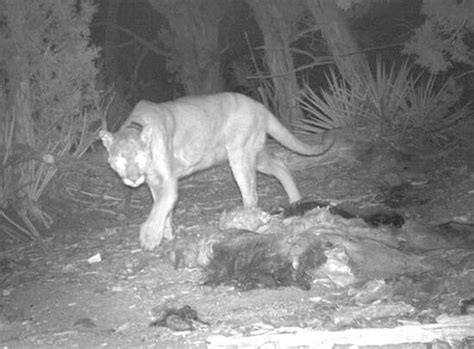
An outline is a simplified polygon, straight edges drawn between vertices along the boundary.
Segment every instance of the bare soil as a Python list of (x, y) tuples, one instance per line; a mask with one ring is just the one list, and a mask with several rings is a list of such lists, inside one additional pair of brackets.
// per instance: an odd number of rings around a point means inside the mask
[[(456, 315), (461, 313), (460, 300), (474, 297), (474, 250), (450, 246), (432, 250), (432, 258), (446, 261), (447, 256), (463, 254), (463, 261), (441, 263), (438, 270), (416, 275), (398, 275), (390, 279), (379, 280), (391, 290), (378, 294), (377, 299), (356, 300), (371, 279), (344, 287), (322, 282), (315, 283), (309, 292), (296, 287), (263, 289), (241, 292), (231, 286), (203, 287), (201, 271), (197, 268), (175, 270), (168, 257), (173, 244), (165, 242), (155, 251), (145, 253), (138, 245), (138, 228), (148, 214), (151, 201), (146, 187), (132, 192), (129, 211), (124, 203), (127, 191), (103, 162), (94, 171), (63, 174), (43, 208), (54, 215), (55, 227), (42, 243), (13, 244), (6, 240), (0, 253), (0, 343), (3, 348), (97, 348), (205, 348), (210, 335), (252, 335), (271, 329), (287, 326), (331, 330), (350, 328), (390, 327), (407, 320), (429, 323), (442, 314)], [(307, 196), (363, 209), (382, 204), (389, 204), (408, 221), (430, 228), (449, 222), (459, 222), (467, 226), (474, 223), (474, 157), (471, 151), (464, 150), (433, 159), (395, 157), (381, 152), (346, 163), (342, 161), (294, 172), (300, 189)], [(240, 195), (228, 169), (222, 167), (193, 176), (181, 182), (179, 197), (174, 217), (176, 239), (189, 239), (217, 226), (222, 212), (240, 206)], [(202, 320), (209, 323), (192, 331), (176, 332), (164, 327), (149, 327), (163, 305), (189, 306), (196, 310)], [(378, 302), (411, 304), (412, 309), (374, 318), (355, 318), (351, 321), (336, 321), (339, 312)], [(261, 207), (268, 212), (286, 204), (286, 196), (276, 180), (258, 175), (258, 188)], [(98, 254), (101, 260), (91, 264), (88, 259)]]

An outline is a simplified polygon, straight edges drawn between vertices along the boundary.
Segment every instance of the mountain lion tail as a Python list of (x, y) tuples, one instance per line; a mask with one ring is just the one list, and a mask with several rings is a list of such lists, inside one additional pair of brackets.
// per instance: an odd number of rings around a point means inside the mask
[(334, 137), (332, 133), (330, 133), (329, 137), (324, 137), (323, 145), (310, 145), (303, 142), (298, 139), (284, 126), (279, 122), (272, 113), (269, 119), (269, 123), (267, 132), (276, 140), (286, 148), (292, 151), (302, 155), (311, 156), (316, 156), (325, 154), (333, 145), (335, 141)]

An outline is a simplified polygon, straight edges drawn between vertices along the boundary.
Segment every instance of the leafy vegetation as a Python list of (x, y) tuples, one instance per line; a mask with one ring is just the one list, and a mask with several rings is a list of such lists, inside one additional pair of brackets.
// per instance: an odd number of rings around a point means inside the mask
[(302, 107), (307, 113), (305, 117), (300, 120), (295, 124), (297, 130), (312, 132), (320, 132), (329, 129), (333, 129), (356, 124), (358, 119), (369, 117), (367, 109), (364, 105), (363, 98), (357, 94), (357, 90), (351, 90), (349, 84), (337, 74), (334, 70), (330, 70), (329, 74), (325, 75), (328, 83), (328, 90), (321, 90), (319, 94), (311, 88), (308, 84), (305, 84), (300, 97), (298, 99)]
[(416, 29), (413, 36), (405, 45), (405, 53), (415, 55), (417, 63), (427, 68), (434, 73), (447, 70), (453, 67), (453, 63), (462, 63), (474, 67), (473, 52), (469, 45), (469, 37), (474, 30), (474, 2), (470, 1), (438, 0), (423, 1), (422, 13), (426, 18), (425, 22), (420, 27)]
[(0, 112), (1, 127), (4, 135), (0, 149), (2, 161), (0, 209), (3, 224), (11, 237), (15, 231), (34, 239), (40, 237), (39, 227), (49, 228), (52, 222), (50, 215), (41, 208), (40, 199), (58, 171), (58, 164), (65, 157), (80, 157), (95, 139), (93, 124), (99, 119), (99, 108), (100, 96), (93, 85), (98, 71), (94, 61), (98, 58), (98, 49), (89, 44), (89, 25), (96, 9), (91, 1), (64, 0), (59, 7), (56, 0), (7, 0), (2, 2), (2, 23), (0, 33), (3, 49), (0, 53), (0, 70), (5, 72), (4, 88), (1, 97), (4, 107)]
[(306, 85), (300, 98), (300, 103), (307, 113), (305, 117), (295, 125), (301, 132), (319, 132), (326, 129), (364, 124), (374, 127), (381, 136), (392, 139), (397, 139), (400, 143), (410, 139), (428, 139), (437, 145), (441, 146), (446, 143), (447, 130), (462, 121), (468, 119), (470, 108), (469, 104), (459, 105), (461, 91), (456, 85), (454, 80), (450, 77), (441, 83), (435, 75), (430, 75), (426, 77), (421, 73), (415, 73), (414, 65), (406, 61), (399, 66), (395, 64), (388, 66), (380, 60), (376, 60), (375, 71), (366, 78), (361, 78), (357, 84), (358, 88), (353, 88), (333, 71), (327, 77), (328, 91), (323, 90), (318, 93)]

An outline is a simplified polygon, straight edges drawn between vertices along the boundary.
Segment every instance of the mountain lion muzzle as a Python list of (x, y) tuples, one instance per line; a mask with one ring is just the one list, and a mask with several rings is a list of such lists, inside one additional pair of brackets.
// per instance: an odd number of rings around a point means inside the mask
[(127, 120), (117, 133), (112, 134), (104, 130), (100, 131), (100, 137), (108, 152), (108, 161), (113, 170), (118, 173), (126, 185), (136, 187), (146, 182), (152, 192), (153, 204), (150, 214), (140, 229), (140, 245), (148, 251), (159, 245), (163, 237), (172, 239), (172, 211), (177, 199), (177, 183), (180, 178), (221, 163), (228, 160), (235, 180), (240, 190), (244, 207), (256, 207), (258, 202), (256, 186), (256, 171), (273, 176), (279, 180), (287, 194), (291, 203), (299, 200), (301, 195), (286, 165), (265, 150), (265, 141), (268, 134), (288, 149), (303, 155), (312, 156), (321, 155), (330, 149), (334, 141), (330, 136), (325, 140), (323, 145), (311, 146), (300, 141), (288, 131), (264, 105), (246, 96), (235, 93), (222, 93), (213, 95), (180, 98), (174, 101), (158, 104), (147, 101), (140, 101), (135, 107)]

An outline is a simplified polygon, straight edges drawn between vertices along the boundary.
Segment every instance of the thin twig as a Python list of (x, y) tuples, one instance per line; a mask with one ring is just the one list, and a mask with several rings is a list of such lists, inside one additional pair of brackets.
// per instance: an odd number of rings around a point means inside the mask
[(31, 237), (31, 233), (30, 232), (19, 225), (9, 217), (5, 214), (3, 210), (0, 210), (0, 216), (2, 216), (6, 221), (12, 225), (17, 229), (22, 232), (26, 235)]

